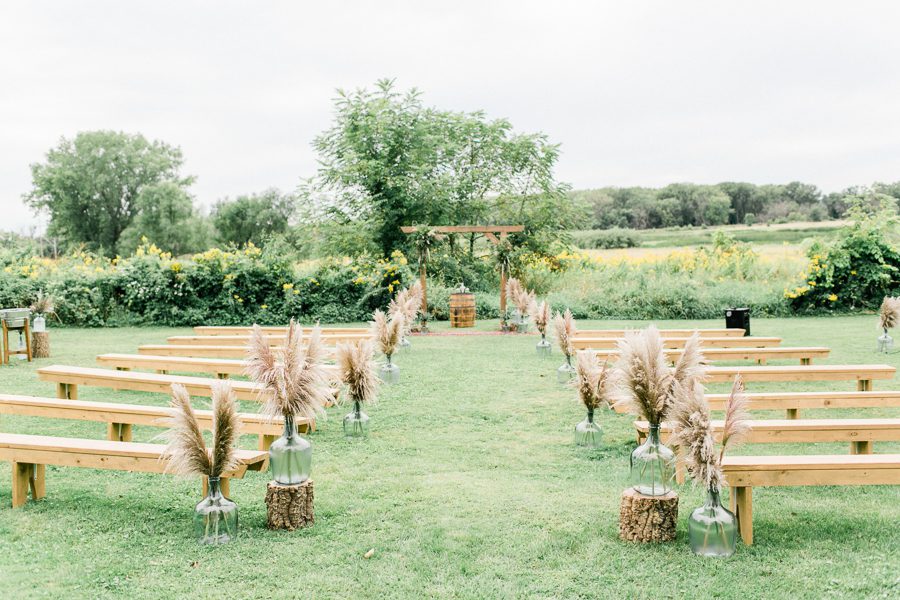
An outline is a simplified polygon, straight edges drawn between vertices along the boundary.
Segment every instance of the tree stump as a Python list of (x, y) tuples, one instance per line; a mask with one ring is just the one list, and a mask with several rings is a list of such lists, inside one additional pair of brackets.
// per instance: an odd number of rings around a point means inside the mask
[(311, 526), (314, 522), (314, 489), (313, 480), (309, 479), (303, 483), (295, 485), (282, 485), (273, 481), (268, 483), (265, 500), (267, 507), (267, 528), (272, 529), (285, 529), (292, 531), (298, 528)]
[(32, 352), (33, 358), (50, 358), (50, 351), (49, 332), (32, 332)]
[(621, 493), (619, 535), (622, 540), (640, 542), (662, 542), (674, 540), (678, 515), (678, 497), (674, 490), (663, 496), (647, 496), (639, 493), (632, 488), (628, 488)]

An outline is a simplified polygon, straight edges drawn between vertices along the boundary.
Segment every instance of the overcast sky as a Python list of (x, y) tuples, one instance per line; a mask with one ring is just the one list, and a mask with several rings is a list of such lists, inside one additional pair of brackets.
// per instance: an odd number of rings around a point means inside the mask
[(289, 191), (317, 168), (310, 141), (331, 122), (334, 89), (366, 86), (383, 77), (396, 78), (399, 87), (420, 87), (428, 104), (455, 110), (484, 110), (490, 117), (507, 117), (520, 132), (543, 131), (563, 146), (556, 176), (578, 188), (623, 185), (659, 186), (676, 181), (711, 183), (734, 179), (768, 184), (802, 179), (831, 192), (850, 185), (900, 179), (900, 3), (888, 1), (661, 2), (490, 2), (358, 2), (22, 1), (0, 0), (0, 228), (22, 231), (35, 222), (20, 196), (30, 188), (29, 167), (61, 139), (83, 130), (109, 129), (140, 133), (182, 147), (186, 173), (198, 176), (192, 194), (206, 207), (219, 198), (276, 187)]

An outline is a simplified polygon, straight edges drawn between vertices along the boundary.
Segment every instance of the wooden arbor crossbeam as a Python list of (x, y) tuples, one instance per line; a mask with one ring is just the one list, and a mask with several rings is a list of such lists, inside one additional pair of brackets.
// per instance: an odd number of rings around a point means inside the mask
[[(436, 234), (437, 239), (443, 239), (446, 234), (457, 233), (481, 233), (493, 244), (499, 244), (501, 240), (506, 239), (509, 233), (524, 232), (524, 225), (488, 225), (484, 226), (464, 225), (462, 226), (424, 226)], [(501, 269), (500, 309), (502, 315), (506, 312), (506, 284), (507, 276), (506, 269)], [(426, 269), (425, 264), (420, 264), (420, 280), (423, 291), (422, 309), (423, 313), (427, 310)], [(419, 230), (417, 226), (402, 226), (401, 231), (406, 234), (414, 233)]]

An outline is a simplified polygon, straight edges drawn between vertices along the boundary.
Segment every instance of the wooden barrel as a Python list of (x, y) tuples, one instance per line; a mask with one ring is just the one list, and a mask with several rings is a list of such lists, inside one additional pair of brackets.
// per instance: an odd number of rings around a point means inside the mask
[(474, 294), (470, 293), (454, 293), (450, 295), (450, 319), (451, 327), (458, 328), (473, 327), (475, 323), (475, 317), (476, 311)]

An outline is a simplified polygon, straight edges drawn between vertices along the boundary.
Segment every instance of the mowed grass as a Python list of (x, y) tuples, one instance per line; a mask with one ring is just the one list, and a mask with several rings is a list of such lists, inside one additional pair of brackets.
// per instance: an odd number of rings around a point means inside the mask
[[(295, 598), (826, 598), (875, 598), (900, 596), (900, 488), (888, 486), (765, 488), (754, 491), (755, 543), (723, 561), (693, 557), (686, 542), (686, 515), (703, 501), (702, 491), (682, 487), (678, 540), (664, 545), (634, 545), (617, 540), (619, 494), (625, 486), (634, 437), (629, 416), (603, 413), (605, 447), (592, 451), (573, 446), (572, 427), (584, 417), (571, 392), (554, 381), (561, 354), (542, 361), (535, 354), (536, 336), (434, 336), (413, 338), (413, 349), (398, 356), (403, 382), (383, 389), (379, 404), (371, 408), (372, 436), (361, 443), (343, 439), (340, 420), (347, 408), (333, 407), (313, 435), (316, 526), (294, 533), (266, 531), (263, 499), (267, 475), (258, 472), (232, 483), (232, 496), (241, 509), (242, 536), (227, 547), (198, 547), (191, 530), (192, 507), (199, 499), (199, 482), (160, 475), (49, 467), (47, 499), (12, 511), (9, 463), (0, 463), (0, 585), (4, 597), (43, 598)], [(92, 366), (98, 352), (125, 352), (188, 330), (142, 329), (52, 330), (53, 359), (0, 368), (0, 392), (53, 396), (53, 384), (38, 382), (34, 368), (55, 363)], [(783, 336), (785, 345), (826, 345), (834, 349), (829, 363), (900, 363), (900, 354), (876, 355), (873, 316), (845, 318), (753, 320), (753, 334)], [(98, 438), (105, 436), (103, 424), (2, 416), (1, 431)], [(165, 404), (163, 395), (81, 388), (81, 399)], [(741, 453), (847, 453), (845, 444), (745, 446)], [(853, 382), (814, 384), (751, 384), (750, 390), (853, 389)], [(804, 416), (900, 417), (900, 409), (806, 412)], [(160, 430), (143, 427), (134, 432), (138, 441), (151, 440)], [(875, 443), (875, 452), (900, 452), (899, 444)], [(875, 382), (875, 389), (896, 389), (897, 382)], [(255, 448), (256, 438), (245, 436), (241, 445)], [(689, 325), (685, 322), (662, 322), (664, 328)], [(718, 321), (689, 323), (721, 328)], [(479, 329), (492, 329), (497, 323), (480, 322)]]

